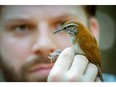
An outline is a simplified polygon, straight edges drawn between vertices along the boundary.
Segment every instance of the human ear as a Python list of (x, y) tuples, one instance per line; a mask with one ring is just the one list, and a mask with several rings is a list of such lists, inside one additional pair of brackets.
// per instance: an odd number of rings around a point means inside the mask
[(99, 25), (98, 21), (95, 17), (91, 17), (90, 20), (90, 24), (89, 22), (90, 26), (90, 30), (91, 32), (97, 40), (99, 43)]

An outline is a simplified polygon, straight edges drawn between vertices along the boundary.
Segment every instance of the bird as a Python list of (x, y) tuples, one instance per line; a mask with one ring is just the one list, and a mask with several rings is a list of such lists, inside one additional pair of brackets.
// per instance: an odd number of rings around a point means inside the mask
[[(69, 34), (71, 42), (72, 42), (75, 53), (76, 54), (78, 54), (85, 55), (89, 61), (90, 62), (96, 65), (98, 69), (98, 75), (100, 78), (102, 82), (103, 80), (102, 73), (102, 69), (101, 58), (99, 49), (98, 44), (95, 38), (92, 34), (86, 26), (85, 28), (85, 25), (78, 21), (72, 20), (66, 22), (62, 25), (61, 26), (61, 27), (57, 29), (52, 33), (55, 34), (62, 31), (63, 32), (65, 32)], [(49, 54), (51, 55), (47, 57), (54, 61), (57, 56), (58, 58), (58, 54), (62, 53), (61, 52), (61, 50), (56, 50), (52, 53)]]

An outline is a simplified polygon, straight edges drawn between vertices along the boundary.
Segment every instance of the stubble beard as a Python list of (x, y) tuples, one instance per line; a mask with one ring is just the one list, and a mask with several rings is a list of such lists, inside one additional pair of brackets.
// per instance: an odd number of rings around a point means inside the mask
[[(49, 63), (49, 60), (46, 60), (44, 56), (42, 56), (38, 58), (36, 58), (31, 62), (24, 64), (20, 70), (21, 71), (17, 73), (14, 68), (15, 67), (10, 67), (6, 62), (6, 60), (5, 62), (1, 56), (0, 54), (0, 68), (2, 73), (5, 80), (5, 81), (10, 82), (30, 82), (28, 81), (36, 82), (33, 80), (29, 79), (28, 75), (29, 71), (28, 73), (29, 68), (35, 64), (40, 63)], [(41, 74), (37, 79), (36, 77), (36, 81), (39, 82), (46, 82), (47, 81), (47, 77), (41, 77)], [(41, 59), (44, 58), (44, 60), (40, 60), (41, 57)]]

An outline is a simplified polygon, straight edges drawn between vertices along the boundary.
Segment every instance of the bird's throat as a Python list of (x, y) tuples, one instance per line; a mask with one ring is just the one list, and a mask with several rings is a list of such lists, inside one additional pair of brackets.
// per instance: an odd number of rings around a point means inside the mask
[(71, 38), (70, 38), (73, 45), (74, 51), (75, 49), (76, 54), (85, 54), (81, 48), (78, 42), (76, 41), (78, 41), (76, 37), (75, 36), (71, 36)]

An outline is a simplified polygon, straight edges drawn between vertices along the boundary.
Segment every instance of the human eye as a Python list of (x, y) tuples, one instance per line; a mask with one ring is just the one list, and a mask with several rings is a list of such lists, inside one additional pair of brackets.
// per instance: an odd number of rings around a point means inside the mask
[(56, 20), (54, 21), (53, 21), (52, 25), (54, 28), (55, 29), (56, 29), (62, 26), (64, 23), (73, 19), (73, 17), (65, 15), (62, 16), (52, 20)]
[(59, 20), (59, 21), (54, 22), (53, 25), (53, 29), (55, 30), (61, 27), (66, 21)]
[(20, 36), (25, 35), (31, 34), (34, 30), (35, 30), (36, 26), (32, 24), (27, 24), (23, 23), (25, 24), (15, 24), (11, 25), (8, 27), (9, 31), (15, 35), (22, 35)]
[[(61, 20), (54, 22), (54, 24), (53, 24), (51, 29), (52, 31), (52, 33), (59, 29), (61, 29), (62, 25), (67, 21), (65, 20)], [(55, 35), (58, 36), (63, 36), (67, 34), (65, 32), (61, 32)]]
[(21, 34), (26, 33), (31, 32), (29, 31), (33, 28), (29, 25), (23, 24), (21, 25), (19, 25), (14, 28), (15, 32), (18, 33), (23, 33)]

